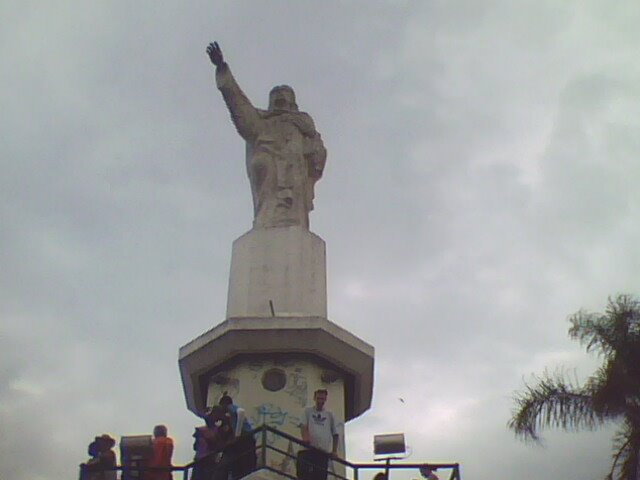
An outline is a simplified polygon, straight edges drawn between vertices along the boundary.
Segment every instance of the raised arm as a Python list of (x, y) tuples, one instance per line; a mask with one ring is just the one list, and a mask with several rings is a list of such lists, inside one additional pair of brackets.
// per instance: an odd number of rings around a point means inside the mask
[(253, 141), (259, 132), (260, 122), (260, 116), (256, 108), (252, 105), (250, 101), (241, 89), (234, 78), (228, 65), (224, 60), (223, 54), (217, 42), (209, 43), (209, 45), (206, 50), (212, 63), (216, 66), (216, 83), (218, 88), (221, 92), (231, 115), (232, 120), (238, 132), (246, 141)]

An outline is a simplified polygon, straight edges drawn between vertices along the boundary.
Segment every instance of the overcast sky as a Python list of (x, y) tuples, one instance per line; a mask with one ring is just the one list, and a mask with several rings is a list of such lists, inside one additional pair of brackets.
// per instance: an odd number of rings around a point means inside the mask
[(583, 379), (597, 364), (567, 337), (567, 316), (582, 307), (601, 311), (610, 293), (640, 293), (640, 28), (640, 5), (635, 1), (271, 1), (139, 1), (0, 2), (0, 111), (0, 479), (51, 480), (74, 478), (94, 434), (147, 434), (156, 423), (166, 423), (177, 444), (175, 463), (186, 463), (192, 456), (190, 436), (199, 419), (186, 410), (177, 365), (178, 348), (224, 319), (231, 243), (251, 227), (252, 209), (242, 144), (222, 103), (204, 47), (217, 39), (240, 84), (257, 106), (265, 106), (271, 86), (286, 83), (295, 88), (300, 109), (311, 113), (329, 151), (325, 175), (318, 184), (310, 228), (327, 242), (329, 318), (377, 348), (373, 408), (346, 426), (349, 460), (371, 461), (373, 434), (403, 431), (412, 450), (411, 461), (460, 461), (464, 480), (534, 478), (579, 480), (601, 478), (609, 471), (611, 429), (585, 434), (549, 433), (545, 448), (523, 445), (506, 429), (514, 393), (532, 373), (563, 365)]

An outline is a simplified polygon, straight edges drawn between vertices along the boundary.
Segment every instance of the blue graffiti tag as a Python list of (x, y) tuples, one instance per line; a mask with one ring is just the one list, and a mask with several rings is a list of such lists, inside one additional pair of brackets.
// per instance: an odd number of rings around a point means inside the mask
[(259, 424), (265, 424), (271, 426), (280, 426), (284, 425), (289, 412), (283, 410), (278, 406), (270, 403), (266, 403), (256, 407), (257, 413), (258, 411)]

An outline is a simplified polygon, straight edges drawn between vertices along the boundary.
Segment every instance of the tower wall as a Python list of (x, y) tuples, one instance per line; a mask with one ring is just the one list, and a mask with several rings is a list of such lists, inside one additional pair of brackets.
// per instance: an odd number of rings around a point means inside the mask
[[(325, 368), (312, 359), (294, 355), (285, 355), (272, 360), (268, 357), (245, 360), (212, 376), (208, 386), (207, 399), (208, 406), (215, 405), (225, 391), (234, 399), (234, 403), (244, 408), (249, 419), (255, 427), (265, 424), (300, 438), (301, 434), (300, 425), (302, 421), (305, 407), (313, 405), (313, 393), (318, 389), (326, 389), (328, 393), (327, 409), (333, 412), (340, 436), (339, 455), (345, 459), (344, 440), (345, 406), (344, 401), (344, 380), (339, 373)], [(295, 460), (273, 451), (267, 451), (267, 465), (295, 476)], [(283, 438), (269, 434), (267, 438), (268, 444), (295, 455), (299, 447)], [(342, 466), (336, 463), (332, 466), (337, 474), (343, 475)]]

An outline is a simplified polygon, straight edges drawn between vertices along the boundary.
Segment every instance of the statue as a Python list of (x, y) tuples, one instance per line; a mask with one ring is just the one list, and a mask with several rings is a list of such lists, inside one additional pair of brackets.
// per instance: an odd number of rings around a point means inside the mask
[(216, 69), (216, 83), (230, 112), (232, 120), (239, 134), (246, 142), (246, 165), (252, 191), (254, 210), (254, 228), (284, 227), (297, 225), (309, 228), (308, 213), (313, 209), (314, 185), (321, 178), (326, 160), (326, 149), (310, 115), (298, 110), (293, 89), (287, 85), (276, 86), (270, 91), (268, 111), (255, 108), (236, 82), (218, 44), (214, 42), (207, 47), (207, 52)]

